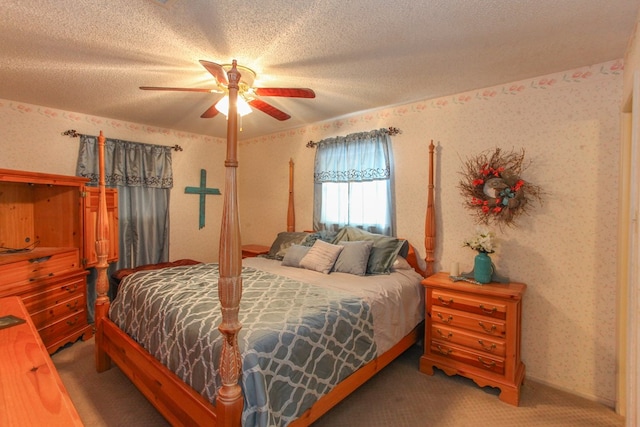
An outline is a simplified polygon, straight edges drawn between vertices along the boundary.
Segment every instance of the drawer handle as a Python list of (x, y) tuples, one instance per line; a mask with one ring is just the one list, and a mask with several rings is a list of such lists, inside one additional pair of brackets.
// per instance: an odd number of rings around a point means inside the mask
[(72, 311), (77, 311), (78, 302), (77, 300), (73, 303), (75, 304), (68, 303), (66, 304), (67, 308), (68, 308)]
[(492, 309), (489, 309), (485, 308), (483, 304), (480, 304), (479, 307), (485, 314), (493, 314), (497, 311), (497, 307), (494, 306)]
[(443, 305), (447, 306), (453, 303), (454, 302), (453, 298), (451, 298), (447, 301), (446, 301), (440, 296), (438, 296), (438, 301)]
[(440, 353), (445, 356), (449, 356), (451, 354), (453, 350), (451, 349), (444, 349), (439, 345), (437, 345), (437, 348)]
[(444, 318), (441, 313), (438, 312), (437, 315), (440, 319), (441, 321), (445, 323), (449, 323), (453, 320), (453, 316), (451, 315), (449, 315), (447, 319), (444, 319)]
[(32, 263), (37, 263), (44, 262), (48, 261), (51, 257), (52, 256), (44, 256), (42, 257), (29, 259), (29, 262)]
[(73, 287), (69, 286), (65, 286), (62, 288), (70, 293), (76, 292), (75, 291), (77, 290), (78, 286), (77, 284), (74, 284)]
[(49, 273), (49, 274), (45, 276), (41, 276), (37, 278), (30, 278), (29, 281), (32, 282), (40, 280), (47, 277), (53, 277), (54, 275), (54, 273)]
[(79, 318), (80, 317), (76, 316), (73, 321), (68, 320), (67, 322), (66, 320), (66, 324), (70, 326), (72, 326), (76, 324), (79, 320)]
[(485, 332), (490, 333), (494, 333), (496, 329), (496, 325), (494, 324), (489, 328), (486, 327), (483, 322), (479, 322), (479, 325)]
[(479, 345), (480, 343), (481, 348), (485, 350), (486, 351), (491, 351), (495, 350), (496, 346), (496, 344), (492, 342), (490, 346), (485, 346), (483, 340), (478, 340)]
[(478, 356), (478, 360), (485, 368), (490, 369), (495, 367), (496, 366), (496, 362), (494, 361), (486, 362), (482, 357)]
[(440, 329), (436, 329), (436, 331), (442, 339), (448, 340), (452, 338), (453, 334), (454, 333), (449, 332), (447, 335), (443, 334), (443, 333)]

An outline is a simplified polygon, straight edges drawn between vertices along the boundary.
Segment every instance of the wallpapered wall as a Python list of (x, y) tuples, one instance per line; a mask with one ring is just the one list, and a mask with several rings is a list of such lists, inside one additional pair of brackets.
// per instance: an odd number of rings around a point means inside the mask
[(207, 187), (222, 188), (224, 181), (224, 162), (227, 142), (206, 136), (192, 134), (59, 110), (0, 99), (0, 168), (43, 172), (75, 176), (79, 139), (61, 135), (67, 130), (73, 129), (81, 134), (98, 135), (101, 129), (105, 137), (138, 142), (171, 146), (179, 145), (184, 151), (172, 151), (172, 163), (174, 174), (174, 185), (170, 198), (170, 253), (172, 259), (191, 258), (206, 261), (217, 260), (222, 201), (222, 196), (206, 196), (206, 223), (203, 229), (198, 229), (199, 196), (183, 193), (186, 186), (200, 186), (200, 169), (207, 169)]
[[(461, 243), (474, 232), (475, 224), (463, 206), (458, 188), (462, 161), (487, 149), (524, 150), (531, 164), (522, 177), (544, 188), (548, 193), (542, 206), (537, 206), (532, 215), (520, 218), (515, 229), (495, 230), (503, 243), (493, 258), (500, 273), (529, 285), (524, 299), (522, 353), (529, 377), (612, 405), (615, 399), (615, 276), (617, 173), (620, 133), (619, 104), (622, 94), (622, 61), (613, 61), (579, 69), (392, 108), (382, 109), (242, 142), (239, 151), (240, 206), (243, 243), (271, 244), (277, 232), (286, 230), (289, 158), (295, 162), (295, 198), (297, 231), (311, 228), (313, 185), (312, 179), (314, 150), (304, 146), (310, 140), (391, 126), (401, 128), (402, 134), (393, 137), (396, 172), (396, 206), (398, 235), (408, 238), (424, 257), (424, 227), (426, 200), (428, 145), (431, 139), (436, 145), (437, 270), (446, 270), (452, 261), (459, 261), (462, 271), (470, 270), (474, 253)], [(171, 197), (171, 259), (194, 258), (209, 261), (217, 260), (221, 196), (207, 196), (206, 228), (198, 231), (198, 196), (184, 195), (184, 187), (198, 185), (200, 169), (207, 169), (209, 187), (223, 187), (225, 146), (222, 140), (14, 102), (0, 99), (0, 167), (74, 175), (78, 141), (60, 134), (68, 129), (94, 135), (102, 129), (107, 137), (166, 145), (178, 144), (185, 150), (173, 153), (175, 181)]]
[(468, 157), (498, 147), (506, 151), (525, 149), (526, 160), (532, 161), (522, 177), (542, 187), (547, 193), (542, 206), (537, 205), (530, 216), (521, 217), (513, 229), (494, 229), (503, 243), (493, 258), (500, 273), (529, 285), (524, 301), (522, 352), (528, 376), (612, 405), (615, 399), (615, 320), (618, 151), (620, 135), (619, 105), (622, 91), (622, 61), (614, 61), (579, 69), (407, 105), (360, 114), (244, 142), (240, 152), (243, 238), (259, 243), (271, 243), (275, 231), (284, 231), (286, 222), (288, 161), (291, 157), (295, 164), (296, 230), (310, 229), (312, 223), (313, 169), (314, 150), (304, 146), (308, 141), (390, 126), (401, 128), (402, 134), (393, 137), (396, 172), (396, 203), (398, 234), (409, 239), (424, 256), (424, 226), (426, 205), (428, 145), (433, 138), (436, 147), (437, 270), (447, 270), (453, 261), (459, 262), (462, 272), (471, 270), (474, 251), (462, 246), (462, 241), (476, 231), (473, 219), (463, 206), (458, 187), (462, 163)]

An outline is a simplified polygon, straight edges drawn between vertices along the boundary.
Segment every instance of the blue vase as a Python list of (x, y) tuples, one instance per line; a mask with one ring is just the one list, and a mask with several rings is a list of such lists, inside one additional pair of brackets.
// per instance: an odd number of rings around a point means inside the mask
[(479, 252), (476, 256), (474, 262), (474, 280), (480, 283), (485, 284), (491, 282), (491, 279), (493, 271), (493, 267), (491, 259), (488, 254), (483, 252)]

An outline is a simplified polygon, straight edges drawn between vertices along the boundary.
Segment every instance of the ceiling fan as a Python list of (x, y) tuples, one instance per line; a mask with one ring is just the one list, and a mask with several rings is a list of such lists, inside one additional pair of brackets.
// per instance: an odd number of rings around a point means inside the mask
[[(272, 96), (283, 97), (306, 98), (315, 98), (315, 94), (313, 90), (308, 88), (260, 88), (252, 87), (257, 74), (252, 70), (243, 66), (236, 66), (241, 75), (238, 94), (240, 99), (244, 100), (248, 105), (269, 115), (278, 120), (283, 121), (289, 119), (290, 115), (259, 98), (263, 96), (268, 97)], [(179, 91), (228, 94), (228, 85), (227, 72), (232, 68), (232, 64), (218, 64), (210, 61), (200, 60), (200, 64), (215, 78), (217, 86), (215, 89), (193, 88), (160, 87), (140, 86), (141, 90)], [(218, 100), (201, 115), (202, 118), (211, 118), (217, 115), (221, 110), (225, 115), (228, 110), (228, 105), (225, 107), (222, 103), (226, 100), (228, 102), (228, 97), (225, 96)]]

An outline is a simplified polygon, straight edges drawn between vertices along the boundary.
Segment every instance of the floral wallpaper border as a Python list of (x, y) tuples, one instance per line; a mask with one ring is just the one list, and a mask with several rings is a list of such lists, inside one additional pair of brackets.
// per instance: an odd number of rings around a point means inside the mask
[(206, 142), (214, 142), (225, 143), (223, 139), (175, 130), (145, 125), (129, 122), (99, 117), (34, 105), (13, 101), (0, 99), (0, 108), (7, 108), (23, 114), (36, 114), (48, 119), (64, 119), (69, 122), (71, 127), (75, 124), (86, 123), (96, 128), (111, 129), (124, 129), (128, 131), (184, 140)]
[(299, 136), (304, 137), (318, 132), (325, 134), (330, 131), (348, 132), (350, 128), (354, 128), (363, 123), (375, 123), (390, 118), (422, 113), (430, 109), (444, 109), (454, 105), (463, 105), (481, 102), (487, 102), (503, 96), (516, 96), (532, 90), (544, 90), (573, 84), (577, 84), (623, 74), (624, 62), (621, 58), (604, 63), (582, 67), (571, 71), (567, 71), (482, 89), (426, 100), (389, 108), (383, 108), (377, 111), (358, 114), (324, 122), (315, 123), (311, 125), (248, 140), (241, 143), (249, 143), (272, 141), (283, 138)]
[[(422, 113), (430, 109), (443, 109), (455, 105), (462, 105), (489, 101), (504, 96), (515, 96), (531, 90), (545, 90), (549, 88), (572, 84), (579, 84), (584, 82), (621, 74), (624, 69), (624, 61), (620, 59), (604, 63), (549, 75), (443, 97), (431, 99), (380, 110), (317, 123), (240, 142), (247, 143), (268, 142), (289, 137), (303, 137), (320, 132), (325, 133), (332, 130), (343, 132), (362, 124), (396, 117)], [(0, 99), (0, 108), (8, 108), (23, 114), (37, 114), (46, 118), (65, 119), (71, 124), (87, 123), (95, 127), (119, 129), (197, 142), (215, 142), (224, 143), (222, 139), (209, 136), (162, 128), (60, 110), (23, 103)]]

